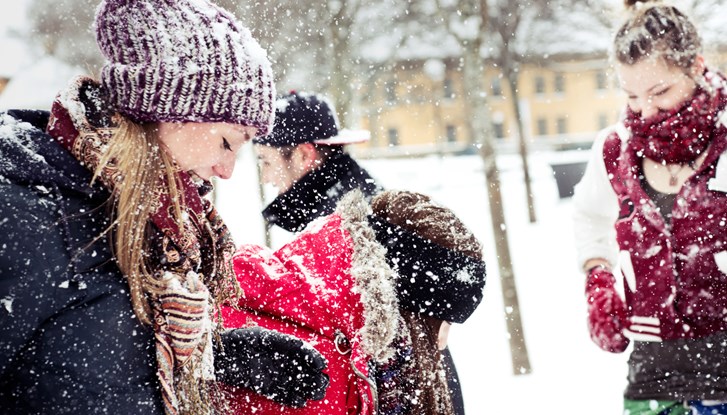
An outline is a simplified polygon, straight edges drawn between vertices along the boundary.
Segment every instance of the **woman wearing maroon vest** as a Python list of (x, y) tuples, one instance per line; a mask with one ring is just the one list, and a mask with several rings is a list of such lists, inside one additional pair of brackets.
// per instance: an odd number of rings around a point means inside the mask
[[(621, 122), (603, 132), (594, 144), (592, 158), (574, 197), (576, 236), (579, 260), (587, 274), (586, 287), (591, 338), (603, 350), (622, 353), (632, 341), (633, 347), (629, 361), (628, 385), (624, 393), (626, 414), (727, 413), (727, 177), (727, 79), (704, 63), (698, 31), (685, 15), (676, 8), (659, 3), (626, 1), (632, 13), (614, 37), (615, 68), (628, 101)], [(622, 275), (624, 296), (617, 292), (615, 275)]]

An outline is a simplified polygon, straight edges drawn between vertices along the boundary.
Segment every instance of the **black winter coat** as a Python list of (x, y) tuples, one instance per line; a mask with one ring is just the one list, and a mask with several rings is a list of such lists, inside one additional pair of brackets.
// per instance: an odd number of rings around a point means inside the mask
[(263, 216), (270, 226), (276, 225), (290, 232), (297, 232), (302, 230), (311, 222), (319, 217), (333, 213), (337, 204), (344, 195), (354, 189), (360, 189), (368, 200), (382, 190), (366, 170), (361, 167), (346, 153), (332, 155), (318, 168), (308, 173), (292, 185), (290, 189), (273, 200), (262, 212)]
[(91, 175), (76, 159), (44, 132), (48, 119), (48, 113), (36, 111), (13, 111), (0, 115), (0, 406), (2, 414), (163, 414), (157, 379), (153, 331), (138, 322), (133, 312), (127, 283), (112, 258), (109, 238), (97, 238), (108, 226), (108, 192), (99, 186), (90, 187)]

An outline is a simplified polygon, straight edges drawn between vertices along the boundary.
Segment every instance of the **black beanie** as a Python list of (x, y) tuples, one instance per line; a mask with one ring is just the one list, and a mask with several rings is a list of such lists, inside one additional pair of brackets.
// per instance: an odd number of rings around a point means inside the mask
[[(456, 323), (463, 323), (476, 309), (482, 300), (486, 277), (485, 263), (481, 260), (473, 258), (452, 249), (448, 249), (375, 215), (370, 215), (367, 220), (374, 231), (377, 241), (387, 249), (386, 256), (388, 264), (400, 275), (396, 282), (397, 295), (401, 307), (410, 311), (434, 317), (441, 320)], [(433, 280), (437, 283), (428, 282), (423, 280)]]

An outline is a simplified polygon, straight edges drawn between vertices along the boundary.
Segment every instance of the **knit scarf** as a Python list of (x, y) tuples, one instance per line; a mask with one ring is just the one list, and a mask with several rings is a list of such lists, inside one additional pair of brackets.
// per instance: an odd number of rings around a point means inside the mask
[(720, 74), (707, 70), (704, 74), (705, 86), (698, 86), (693, 96), (675, 109), (661, 113), (645, 119), (627, 107), (624, 124), (631, 134), (628, 145), (637, 155), (646, 157), (655, 161), (670, 164), (685, 164), (693, 161), (704, 152), (712, 139), (711, 135), (717, 114), (721, 112), (727, 104), (727, 94), (724, 87), (725, 78)]
[[(160, 179), (162, 186), (155, 192), (156, 206), (149, 218), (152, 230), (148, 232), (152, 277), (143, 282), (143, 288), (151, 307), (156, 346), (157, 376), (160, 383), (166, 415), (187, 414), (208, 414), (212, 412), (209, 396), (211, 382), (214, 378), (212, 348), (213, 335), (219, 327), (212, 318), (216, 308), (228, 298), (240, 294), (231, 266), (234, 244), (227, 228), (210, 202), (203, 197), (211, 188), (210, 184), (191, 173), (178, 170), (176, 178), (183, 202), (181, 207), (184, 219), (180, 224), (173, 215), (173, 202), (165, 178)], [(104, 153), (118, 128), (119, 115), (107, 110), (102, 91), (95, 81), (83, 77), (77, 79), (57, 98), (52, 107), (48, 133), (66, 148), (87, 168), (95, 172)], [(112, 159), (100, 173), (100, 181), (113, 195), (115, 187), (124, 182)]]

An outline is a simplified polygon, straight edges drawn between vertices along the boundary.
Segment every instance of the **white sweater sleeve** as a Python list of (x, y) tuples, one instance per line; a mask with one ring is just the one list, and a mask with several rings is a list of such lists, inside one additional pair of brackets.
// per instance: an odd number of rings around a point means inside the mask
[(591, 156), (589, 160), (582, 180), (575, 186), (573, 199), (575, 243), (577, 252), (578, 265), (583, 266), (587, 260), (594, 258), (604, 258), (614, 265), (617, 259), (618, 251), (614, 226), (619, 210), (618, 200), (609, 180), (604, 161), (603, 152), (604, 143), (609, 134), (613, 132), (613, 127), (601, 132), (593, 143)]

